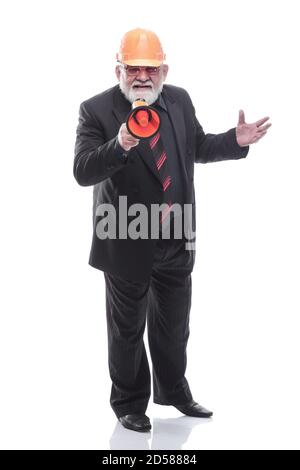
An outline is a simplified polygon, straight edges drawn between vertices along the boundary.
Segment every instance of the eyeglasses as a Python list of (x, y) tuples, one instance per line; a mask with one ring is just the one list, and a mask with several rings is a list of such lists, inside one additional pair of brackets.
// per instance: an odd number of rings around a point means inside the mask
[(160, 69), (160, 66), (156, 67), (150, 66), (141, 67), (137, 66), (129, 66), (125, 64), (118, 64), (121, 65), (129, 77), (130, 76), (135, 76), (143, 69), (145, 70), (148, 75), (153, 76), (157, 75)]

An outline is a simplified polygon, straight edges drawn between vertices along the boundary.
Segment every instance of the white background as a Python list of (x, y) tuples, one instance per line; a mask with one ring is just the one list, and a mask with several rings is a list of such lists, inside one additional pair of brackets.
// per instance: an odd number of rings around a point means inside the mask
[[(1, 48), (1, 233), (0, 446), (6, 449), (112, 449), (124, 448), (181, 449), (299, 448), (300, 392), (299, 365), (299, 261), (299, 68), (297, 1), (238, 0), (156, 1), (11, 1), (1, 2), (0, 22)], [(153, 424), (152, 435), (135, 433), (121, 427), (109, 405), (110, 381), (108, 371), (104, 287), (103, 273), (87, 265), (92, 233), (92, 187), (80, 187), (73, 177), (74, 142), (80, 102), (114, 85), (115, 55), (123, 33), (138, 26), (156, 30), (165, 49), (170, 70), (166, 82), (186, 88), (194, 103), (199, 121), (206, 132), (223, 132), (236, 125), (239, 108), (245, 109), (246, 121), (252, 122), (269, 114), (273, 125), (263, 140), (251, 146), (247, 159), (196, 166), (197, 230), (197, 252), (194, 274), (187, 375), (195, 399), (215, 412), (212, 421), (183, 417), (175, 408), (149, 404), (147, 412)]]

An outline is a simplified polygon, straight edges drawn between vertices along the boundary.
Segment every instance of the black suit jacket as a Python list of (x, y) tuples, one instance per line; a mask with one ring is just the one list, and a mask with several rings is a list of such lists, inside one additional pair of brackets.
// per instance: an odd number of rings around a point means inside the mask
[[(151, 273), (155, 241), (151, 239), (98, 239), (96, 228), (99, 217), (96, 213), (97, 206), (104, 203), (114, 204), (118, 216), (118, 206), (119, 196), (127, 196), (127, 204), (142, 203), (150, 210), (151, 204), (161, 204), (163, 200), (163, 192), (158, 172), (148, 143), (141, 140), (138, 146), (130, 150), (127, 160), (122, 157), (123, 150), (118, 143), (117, 136), (121, 124), (125, 122), (131, 106), (120, 90), (117, 85), (81, 103), (79, 113), (73, 170), (74, 177), (81, 186), (93, 186), (93, 236), (89, 259), (89, 264), (98, 269), (132, 280), (148, 280)], [(182, 163), (185, 204), (193, 204), (193, 229), (197, 228), (195, 219), (194, 164), (241, 158), (246, 157), (250, 147), (240, 147), (236, 140), (235, 127), (221, 134), (205, 134), (195, 115), (195, 110), (187, 91), (182, 88), (164, 84), (162, 92), (175, 133), (179, 157)]]

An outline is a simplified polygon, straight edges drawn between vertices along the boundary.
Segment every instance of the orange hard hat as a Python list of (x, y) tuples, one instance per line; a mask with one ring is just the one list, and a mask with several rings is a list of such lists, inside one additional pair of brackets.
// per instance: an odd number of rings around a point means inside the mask
[(116, 55), (117, 60), (122, 63), (133, 66), (160, 66), (165, 59), (165, 55), (162, 48), (160, 41), (157, 35), (153, 32), (145, 29), (137, 28), (126, 33), (122, 39), (119, 51)]

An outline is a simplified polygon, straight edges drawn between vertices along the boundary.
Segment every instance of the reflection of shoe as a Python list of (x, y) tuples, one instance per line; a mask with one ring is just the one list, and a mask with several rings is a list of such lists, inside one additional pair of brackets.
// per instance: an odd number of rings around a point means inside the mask
[(149, 419), (146, 415), (142, 414), (129, 414), (118, 418), (120, 422), (125, 428), (130, 429), (136, 431), (143, 432), (150, 431), (151, 427), (151, 424)]
[(206, 409), (193, 400), (191, 400), (191, 401), (183, 405), (174, 405), (176, 408), (184, 414), (189, 416), (196, 417), (208, 418), (212, 416), (213, 414), (214, 413)]

